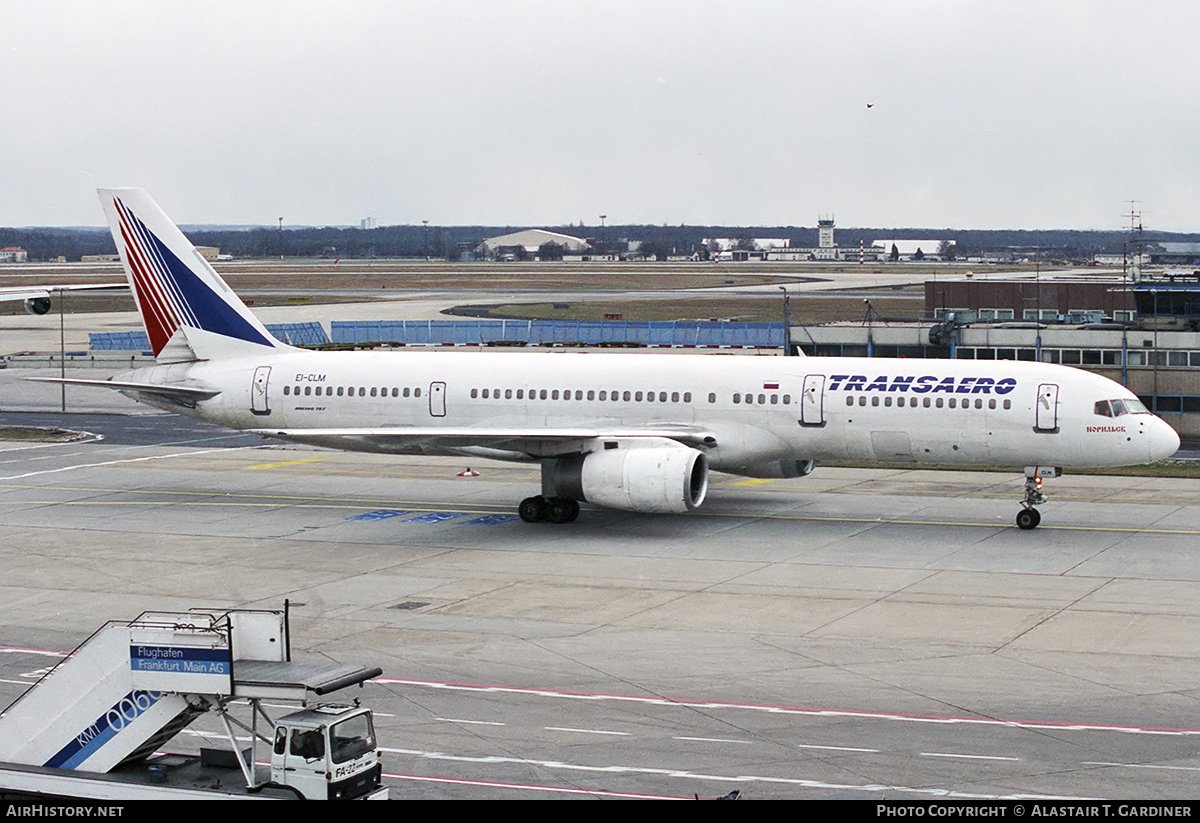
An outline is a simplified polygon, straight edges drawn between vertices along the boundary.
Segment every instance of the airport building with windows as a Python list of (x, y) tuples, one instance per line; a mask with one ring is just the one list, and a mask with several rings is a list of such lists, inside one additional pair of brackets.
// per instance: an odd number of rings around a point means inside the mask
[(1131, 389), (1148, 408), (1168, 421), (1184, 436), (1200, 436), (1200, 282), (1146, 278), (1135, 284), (1107, 278), (1083, 281), (935, 281), (926, 283), (926, 322), (892, 323), (872, 320), (859, 323), (792, 327), (791, 343), (807, 355), (1038, 361), (1074, 366), (1098, 373)]

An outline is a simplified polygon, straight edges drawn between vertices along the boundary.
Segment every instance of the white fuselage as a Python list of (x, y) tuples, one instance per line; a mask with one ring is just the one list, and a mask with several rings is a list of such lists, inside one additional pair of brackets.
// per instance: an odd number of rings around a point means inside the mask
[[(703, 448), (711, 467), (718, 471), (762, 477), (780, 476), (780, 462), (834, 460), (929, 464), (1088, 467), (1140, 464), (1170, 456), (1179, 441), (1167, 423), (1145, 412), (1102, 417), (1096, 410), (1099, 400), (1137, 400), (1129, 390), (1101, 376), (1068, 367), (1030, 362), (562, 352), (318, 352), (264, 348), (261, 357), (157, 366), (126, 375), (129, 379), (163, 384), (198, 383), (220, 389), (220, 394), (191, 408), (163, 407), (234, 429), (284, 430), (407, 427), (459, 431), (500, 427), (533, 431), (569, 426), (597, 428), (688, 427), (714, 434), (716, 444)], [(369, 450), (470, 453), (471, 449), (439, 446), (433, 438), (428, 444)], [(481, 451), (484, 456), (516, 459), (555, 456)]]

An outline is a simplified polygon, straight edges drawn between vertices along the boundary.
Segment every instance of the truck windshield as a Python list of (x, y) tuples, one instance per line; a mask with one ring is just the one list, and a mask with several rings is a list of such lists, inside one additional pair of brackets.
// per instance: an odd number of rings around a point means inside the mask
[(361, 756), (376, 748), (370, 714), (361, 714), (337, 723), (331, 727), (330, 736), (333, 763), (341, 763)]

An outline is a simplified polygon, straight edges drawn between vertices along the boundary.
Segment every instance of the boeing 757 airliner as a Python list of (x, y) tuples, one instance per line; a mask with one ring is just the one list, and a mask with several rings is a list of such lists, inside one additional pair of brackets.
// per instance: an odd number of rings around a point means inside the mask
[(635, 512), (688, 512), (704, 503), (710, 470), (759, 479), (805, 476), (820, 460), (1025, 467), (1025, 496), (1016, 524), (1027, 530), (1038, 526), (1042, 479), (1063, 469), (1141, 464), (1167, 458), (1180, 446), (1177, 432), (1146, 409), (1131, 391), (1101, 376), (1068, 367), (1033, 362), (595, 353), (311, 352), (276, 341), (148, 195), (140, 189), (100, 190), (107, 218), (158, 364), (104, 380), (66, 379), (71, 383), (109, 387), (149, 405), (217, 424), (294, 442), (364, 452), (453, 455), (541, 463), (541, 493), (519, 503), (524, 521), (570, 522), (578, 516), (580, 502)]

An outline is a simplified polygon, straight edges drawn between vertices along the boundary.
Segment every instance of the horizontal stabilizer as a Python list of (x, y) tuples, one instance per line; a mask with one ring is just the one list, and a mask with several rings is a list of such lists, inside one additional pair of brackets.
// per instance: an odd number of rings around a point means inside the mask
[(105, 388), (127, 393), (146, 395), (189, 407), (194, 407), (197, 402), (217, 396), (222, 390), (195, 385), (171, 385), (126, 381), (74, 378), (44, 377), (23, 378), (30, 382), (40, 382)]

